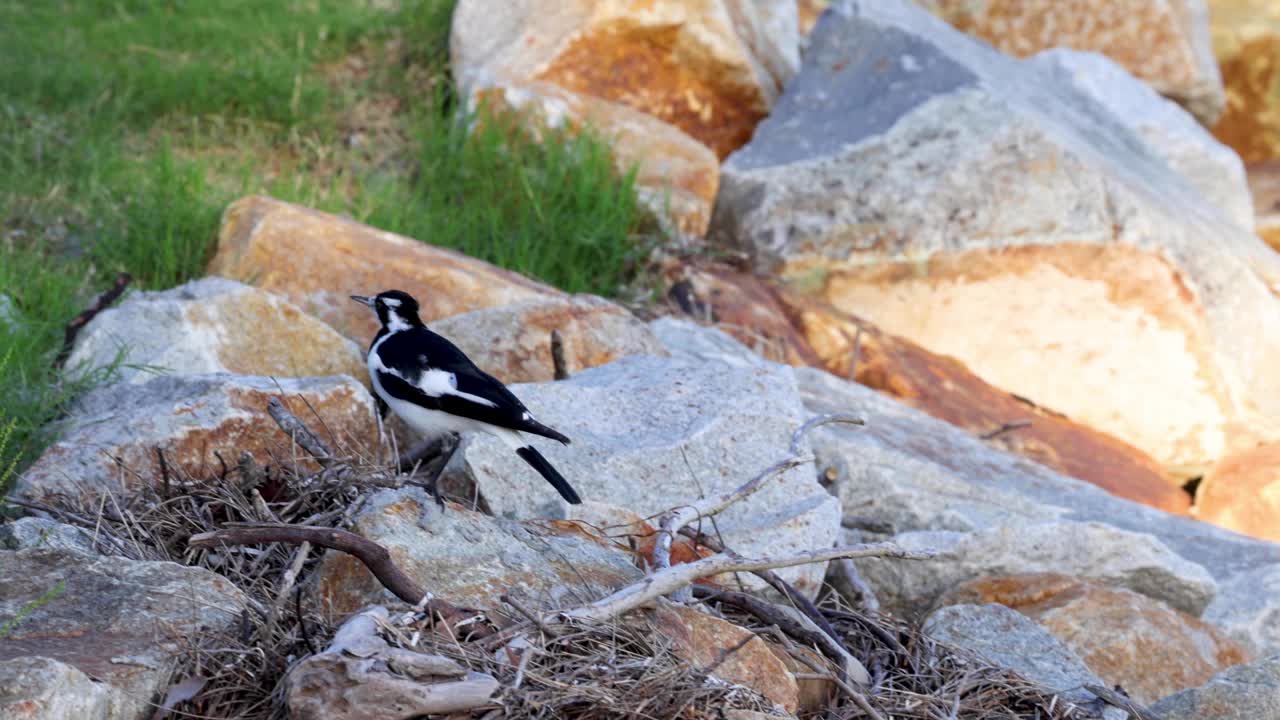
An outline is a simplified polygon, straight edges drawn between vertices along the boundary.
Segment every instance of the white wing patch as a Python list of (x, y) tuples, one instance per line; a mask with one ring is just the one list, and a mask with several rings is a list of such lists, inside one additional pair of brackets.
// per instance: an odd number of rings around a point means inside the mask
[[(496, 408), (497, 404), (486, 398), (457, 390), (457, 378), (453, 373), (439, 369), (427, 369), (421, 373), (416, 383), (412, 383), (428, 396), (437, 397), (452, 395), (486, 407)], [(376, 373), (380, 370), (410, 382), (401, 372), (384, 364), (378, 352), (380, 346), (390, 335), (390, 333), (377, 342), (371, 349), (368, 356), (368, 363), (372, 379), (377, 384)], [(425, 356), (420, 356), (419, 360), (425, 361)], [(377, 388), (382, 387), (378, 383)]]

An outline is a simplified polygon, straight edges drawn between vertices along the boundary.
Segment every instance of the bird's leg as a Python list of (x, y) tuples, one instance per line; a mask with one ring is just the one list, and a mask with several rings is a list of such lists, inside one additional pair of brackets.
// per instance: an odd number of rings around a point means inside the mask
[(449, 433), (441, 438), (440, 453), (432, 462), (437, 464), (433, 471), (431, 478), (426, 484), (426, 488), (443, 512), (445, 508), (445, 501), (438, 487), (440, 480), (453, 456), (460, 444), (460, 436), (456, 433)]

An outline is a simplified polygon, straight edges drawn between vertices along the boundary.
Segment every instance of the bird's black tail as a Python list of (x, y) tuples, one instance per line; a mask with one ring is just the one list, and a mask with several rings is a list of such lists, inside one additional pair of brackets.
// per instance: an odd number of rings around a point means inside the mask
[(526, 446), (516, 449), (517, 454), (549, 482), (569, 504), (581, 504), (581, 498), (564, 477), (532, 446)]

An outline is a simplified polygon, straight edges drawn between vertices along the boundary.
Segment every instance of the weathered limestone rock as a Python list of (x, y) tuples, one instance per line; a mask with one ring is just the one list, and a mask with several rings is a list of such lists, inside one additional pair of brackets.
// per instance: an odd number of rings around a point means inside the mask
[(907, 615), (918, 614), (933, 604), (947, 590), (963, 582), (986, 576), (1054, 572), (1096, 580), (1161, 600), (1175, 608), (1199, 616), (1217, 593), (1217, 585), (1205, 568), (1181, 558), (1155, 537), (1121, 530), (1098, 523), (1052, 522), (998, 527), (966, 534), (946, 531), (902, 533), (892, 540), (910, 550), (935, 549), (939, 554), (933, 559), (903, 563), (871, 558), (854, 561), (887, 609)]
[(1202, 687), (1183, 691), (1162, 700), (1149, 709), (1165, 720), (1280, 720), (1280, 654), (1250, 664), (1233, 667), (1220, 673)]
[(1197, 490), (1195, 515), (1202, 520), (1258, 538), (1280, 542), (1280, 443), (1275, 443), (1232, 455), (1219, 462), (1203, 480)]
[(366, 453), (375, 445), (376, 425), (371, 397), (362, 384), (348, 376), (274, 380), (268, 377), (221, 375), (161, 376), (139, 384), (114, 384), (92, 392), (79, 401), (62, 429), (62, 439), (50, 447), (15, 483), (14, 492), (21, 497), (37, 497), (46, 492), (82, 492), (135, 487), (163, 482), (158, 449), (171, 472), (198, 475), (216, 473), (223, 466), (216, 453), (232, 464), (244, 451), (255, 455), (260, 462), (269, 462), (268, 449), (277, 449), (279, 457), (293, 457), (291, 442), (265, 410), (270, 398), (280, 398), (299, 418), (321, 418), (329, 435), (324, 437), (337, 452)]
[[(825, 369), (844, 378), (854, 374), (857, 381), (983, 438), (987, 444), (1024, 456), (1060, 472), (1092, 483), (1114, 494), (1174, 513), (1184, 513), (1190, 508), (1190, 496), (1172, 484), (1156, 461), (1128, 444), (1025, 401), (983, 381), (956, 360), (934, 354), (905, 339), (888, 334), (866, 320), (773, 286), (765, 279), (713, 266), (681, 267), (669, 294), (693, 317), (710, 318), (719, 327), (770, 360)], [(667, 339), (675, 343), (696, 343), (707, 333), (680, 332), (672, 325)]]
[[(53, 713), (83, 709), (100, 712), (96, 715), (33, 715), (42, 719), (62, 717), (140, 720), (150, 716), (158, 693), (166, 686), (176, 661), (194, 635), (217, 633), (235, 625), (244, 608), (245, 596), (228, 580), (205, 570), (166, 562), (141, 562), (118, 557), (104, 558), (63, 550), (0, 551), (0, 617), (21, 619), (0, 640), (0, 710), (16, 703), (18, 711), (33, 702)], [(101, 715), (104, 694), (107, 712)]]
[(681, 129), (723, 157), (749, 139), (756, 123), (765, 115), (798, 65), (798, 23), (795, 1), (699, 0), (695, 2), (624, 0), (553, 2), (549, 0), (522, 0), (515, 3), (486, 0), (463, 0), (456, 8), (452, 26), (451, 55), (458, 84), (469, 94), (488, 86), (513, 81), (541, 80), (577, 94), (624, 104)]
[(663, 604), (652, 612), (658, 631), (672, 640), (674, 653), (696, 672), (714, 668), (710, 674), (723, 681), (747, 687), (769, 699), (789, 713), (796, 713), (799, 703), (799, 692), (796, 679), (783, 662), (769, 647), (767, 643), (750, 631), (689, 605)]
[(1229, 451), (1280, 435), (1280, 258), (1250, 234), (1235, 227), (1105, 110), (1033, 67), (993, 52), (902, 0), (849, 0), (825, 14), (812, 35), (805, 66), (750, 142), (725, 162), (712, 237), (749, 253), (758, 271), (778, 276), (796, 290), (872, 321), (885, 330), (961, 361), (986, 381), (1135, 445), (1180, 478), (1196, 476)]
[(1052, 574), (983, 577), (963, 584), (947, 593), (941, 601), (942, 605), (995, 603), (1018, 611), (1041, 625), (1073, 652), (1109, 687), (1119, 684), (1137, 701), (1146, 705), (1175, 692), (1203, 684), (1222, 669), (1248, 661), (1248, 653), (1218, 629), (1148, 597), (1125, 589), (1107, 587), (1096, 582)]
[(102, 312), (81, 331), (67, 365), (86, 372), (121, 362), (117, 377), (124, 382), (142, 383), (160, 373), (191, 374), (229, 373), (281, 377), (303, 377), (346, 374), (359, 379), (368, 376), (359, 346), (320, 321), (306, 314), (295, 305), (265, 291), (223, 278), (207, 277), (166, 291), (134, 293), (119, 305)]
[(1093, 696), (1079, 687), (1085, 684), (1101, 684), (1096, 676), (1074, 652), (1039, 625), (1016, 612), (998, 604), (960, 604), (942, 608), (931, 615), (924, 624), (924, 632), (938, 640), (973, 652), (991, 662), (1015, 671), (1029, 679), (1061, 693), (1066, 700), (1082, 704), (1091, 700)]
[(1280, 564), (1272, 564), (1237, 573), (1220, 583), (1219, 593), (1203, 614), (1203, 619), (1221, 629), (1248, 650), (1252, 657), (1264, 657), (1280, 653)]
[(466, 98), (494, 109), (525, 111), (535, 127), (564, 126), (572, 130), (587, 125), (612, 138), (615, 164), (624, 171), (638, 165), (637, 183), (642, 201), (683, 234), (704, 235), (718, 184), (718, 160), (747, 141), (798, 66), (799, 23), (795, 1), (700, 0), (693, 2), (610, 0), (603, 2), (544, 0), (465, 0), (457, 5), (452, 25), (451, 54), (456, 79)]
[(351, 294), (368, 295), (391, 289), (401, 289), (419, 300), (424, 322), (477, 309), (563, 295), (560, 291), (467, 256), (321, 212), (260, 196), (250, 196), (232, 203), (224, 213), (216, 254), (209, 264), (208, 273), (235, 279), (284, 297), (363, 346), (369, 342), (379, 326), (370, 310), (348, 299)]
[(1243, 163), (1234, 150), (1220, 142), (1193, 117), (1175, 103), (1163, 98), (1129, 74), (1121, 67), (1101, 54), (1057, 49), (1036, 54), (1029, 62), (1102, 105), (1146, 143), (1148, 148), (1182, 176), (1240, 227), (1252, 233), (1255, 226), (1253, 204)]
[(9, 720), (97, 720), (111, 717), (112, 688), (93, 680), (74, 666), (46, 657), (22, 657), (0, 661), (0, 716)]
[[(387, 548), (397, 567), (435, 595), (460, 605), (484, 609), (498, 607), (503, 593), (525, 598), (533, 606), (559, 607), (584, 603), (641, 577), (626, 548), (606, 543), (573, 523), (554, 521), (511, 521), (452, 506), (442, 511), (422, 489), (383, 490), (371, 496), (352, 522), (352, 531)], [(318, 593), (327, 609), (336, 619), (369, 604), (398, 603), (356, 558), (330, 550), (319, 569)]]
[(623, 307), (594, 296), (578, 295), (573, 297), (538, 300), (473, 311), (431, 323), (431, 329), (452, 341), (483, 369), (506, 383), (546, 382), (554, 379), (550, 340), (551, 331), (558, 330), (562, 338), (566, 368), (571, 373), (608, 363), (625, 356), (638, 354), (663, 355), (667, 353), (644, 323)]
[[(649, 516), (697, 498), (731, 491), (787, 454), (791, 435), (806, 419), (790, 369), (784, 367), (746, 368), (634, 355), (575, 375), (567, 381), (512, 387), (538, 419), (572, 438), (569, 447), (535, 440), (535, 444), (586, 500), (603, 501)], [(838, 502), (817, 483), (814, 466), (807, 462), (780, 475), (755, 494), (717, 516), (717, 526), (728, 546), (747, 556), (832, 546), (840, 534)], [(487, 507), (500, 517), (526, 518), (558, 512), (562, 502), (549, 487), (506, 446), (487, 436), (470, 436), (454, 458), (453, 472), (475, 486)], [(780, 570), (780, 574), (806, 592), (817, 592), (825, 570), (818, 565)]]
[(1057, 46), (1103, 53), (1161, 93), (1180, 102), (1205, 125), (1212, 125), (1221, 113), (1225, 102), (1222, 78), (1213, 55), (1205, 0), (1134, 0), (1122, 3), (1104, 0), (916, 0), (959, 28), (992, 44), (1001, 51), (1021, 57)]
[(497, 114), (515, 113), (524, 126), (540, 132), (549, 129), (578, 130), (587, 126), (609, 138), (614, 168), (621, 174), (634, 170), (637, 197), (642, 206), (665, 227), (679, 234), (700, 237), (706, 233), (719, 184), (719, 160), (709, 148), (679, 129), (624, 104), (573, 93), (548, 82), (510, 82), (486, 87), (476, 92), (474, 102)]
[(1275, 91), (1280, 78), (1280, 7), (1269, 0), (1209, 0), (1212, 43), (1219, 62), (1226, 89), (1226, 110), (1213, 128), (1215, 135), (1236, 150), (1248, 164), (1280, 158), (1280, 94)]

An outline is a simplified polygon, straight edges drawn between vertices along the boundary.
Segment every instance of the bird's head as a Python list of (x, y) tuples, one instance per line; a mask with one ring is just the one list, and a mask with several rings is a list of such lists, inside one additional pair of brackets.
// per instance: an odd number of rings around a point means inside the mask
[(419, 303), (410, 295), (400, 290), (388, 290), (371, 297), (352, 295), (352, 299), (368, 306), (374, 311), (383, 327), (388, 330), (394, 331), (422, 325), (419, 315)]

